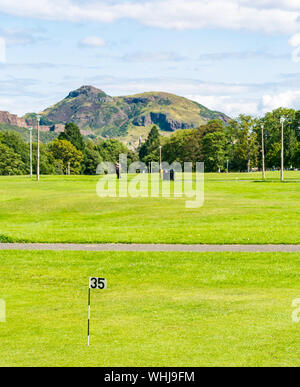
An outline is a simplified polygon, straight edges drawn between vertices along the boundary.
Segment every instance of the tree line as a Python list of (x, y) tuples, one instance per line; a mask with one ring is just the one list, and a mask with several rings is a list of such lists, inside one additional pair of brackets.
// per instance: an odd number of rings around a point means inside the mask
[(139, 151), (140, 159), (147, 164), (152, 161), (159, 162), (160, 158), (159, 146), (162, 146), (162, 160), (171, 164), (175, 162), (183, 163), (204, 161), (206, 172), (220, 172), (229, 169), (236, 172), (249, 171), (262, 168), (262, 127), (263, 125), (265, 160), (267, 169), (279, 169), (281, 162), (281, 117), (285, 117), (284, 128), (284, 151), (285, 167), (289, 169), (300, 169), (300, 111), (280, 108), (268, 113), (264, 117), (259, 119), (246, 115), (242, 115), (226, 124), (219, 120), (213, 120), (197, 129), (177, 131), (169, 137), (161, 137), (157, 128), (153, 127), (146, 142), (142, 145)]
[[(48, 144), (40, 144), (40, 173), (44, 175), (53, 175), (72, 174), (77, 175), (81, 174), (92, 175), (96, 174), (96, 170), (99, 163), (103, 161), (107, 161), (115, 163), (118, 159), (120, 154), (127, 154), (129, 162), (133, 162), (138, 160), (137, 154), (128, 149), (124, 144), (117, 140), (111, 139), (100, 141), (96, 144), (91, 140), (85, 141), (78, 128), (73, 122), (66, 125), (64, 133), (61, 133), (58, 138)], [(9, 130), (0, 133), (0, 175), (25, 175), (30, 173), (30, 145), (24, 141), (19, 133)], [(37, 143), (33, 143), (33, 173), (36, 173), (36, 167)]]
[[(120, 154), (128, 154), (128, 163), (140, 160), (149, 166), (151, 162), (160, 162), (160, 146), (162, 154), (162, 160), (171, 164), (175, 162), (183, 163), (204, 161), (206, 172), (222, 172), (228, 168), (232, 171), (249, 171), (262, 168), (262, 124), (264, 129), (265, 161), (267, 169), (276, 169), (280, 167), (281, 157), (281, 117), (285, 117), (284, 128), (284, 155), (286, 168), (300, 168), (300, 111), (279, 108), (259, 119), (244, 114), (226, 124), (220, 120), (213, 120), (197, 129), (179, 130), (169, 136), (161, 136), (158, 128), (153, 126), (146, 141), (135, 151), (131, 150), (121, 142), (115, 139), (101, 140), (95, 143), (91, 140), (85, 141), (78, 127), (72, 123), (67, 124), (64, 132), (55, 140), (47, 144), (40, 144), (40, 166), (41, 174), (81, 174), (92, 175), (96, 173), (97, 166), (101, 161), (116, 163)], [(22, 175), (29, 174), (30, 166), (30, 153), (29, 144), (24, 141), (19, 133), (9, 130), (0, 133), (0, 175)], [(37, 144), (33, 143), (33, 172), (36, 173), (36, 164)]]

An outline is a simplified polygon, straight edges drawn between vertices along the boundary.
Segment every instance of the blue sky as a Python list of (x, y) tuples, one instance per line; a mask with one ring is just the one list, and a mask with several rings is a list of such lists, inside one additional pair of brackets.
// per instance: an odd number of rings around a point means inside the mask
[(149, 91), (166, 91), (191, 98), (213, 109), (225, 112), (233, 117), (241, 113), (257, 115), (281, 106), (300, 108), (300, 2), (296, 0), (133, 0), (96, 1), (88, 0), (0, 0), (0, 109), (21, 115), (31, 111), (40, 111), (63, 98), (72, 90), (86, 84), (100, 88), (110, 95), (126, 95)]

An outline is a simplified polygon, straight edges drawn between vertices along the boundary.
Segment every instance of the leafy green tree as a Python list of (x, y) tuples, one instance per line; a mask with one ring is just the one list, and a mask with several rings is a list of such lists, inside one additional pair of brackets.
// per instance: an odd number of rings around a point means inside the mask
[(300, 142), (298, 142), (295, 150), (293, 161), (293, 163), (296, 168), (300, 168)]
[[(295, 112), (295, 116), (292, 125), (292, 127), (295, 132), (297, 139), (298, 142), (300, 142), (300, 110), (298, 110)], [(298, 148), (298, 143), (297, 146)]]
[(231, 161), (231, 165), (234, 170), (242, 171), (246, 170), (250, 171), (252, 167), (258, 167), (258, 157), (260, 146), (258, 142), (258, 138), (257, 134), (255, 130), (257, 126), (257, 120), (250, 116), (240, 115), (237, 119), (230, 122), (230, 128), (226, 130), (227, 140), (227, 153)]
[(203, 132), (201, 130), (197, 129), (198, 130), (191, 130), (191, 132), (190, 136), (187, 136), (183, 147), (184, 153), (184, 161), (191, 162), (195, 165), (195, 163), (200, 162), (204, 160), (202, 140), (204, 136)]
[(153, 126), (150, 132), (146, 141), (141, 147), (139, 151), (139, 156), (141, 161), (146, 162), (154, 161), (158, 162), (160, 158), (159, 152), (160, 140), (160, 135), (157, 126)]
[(218, 171), (219, 173), (223, 169), (225, 164), (226, 148), (226, 135), (222, 132), (214, 132), (208, 134), (203, 137), (202, 142), (202, 151), (204, 156), (205, 166), (205, 170), (212, 172)]
[(137, 161), (137, 156), (134, 152), (129, 150), (128, 147), (118, 140), (114, 139), (107, 139), (109, 140), (102, 141), (97, 145), (97, 149), (102, 160), (106, 162), (110, 162), (115, 163), (120, 160), (119, 159), (120, 154), (126, 154), (128, 158), (128, 163), (133, 163), (131, 162)]
[(158, 163), (160, 159), (158, 152), (153, 152), (149, 154), (143, 158), (143, 162), (147, 165), (150, 165), (151, 163), (156, 162)]
[(20, 155), (19, 155), (6, 145), (4, 144), (0, 144), (0, 174), (3, 175), (22, 175), (26, 174), (26, 169), (25, 165), (22, 160)]
[(132, 150), (129, 150), (127, 155), (128, 157), (128, 164), (135, 163), (133, 162), (139, 161), (139, 156), (137, 152)]
[[(50, 151), (48, 145), (47, 145), (40, 143), (40, 173), (43, 175), (53, 175), (57, 174), (56, 165), (57, 163), (53, 155)], [(37, 164), (37, 145), (35, 142), (33, 145), (33, 173), (36, 174)]]
[(93, 141), (89, 140), (87, 144), (83, 153), (84, 157), (83, 169), (83, 173), (89, 175), (95, 175), (96, 173), (97, 167), (99, 163), (103, 160), (98, 151), (97, 148), (93, 142)]
[(202, 145), (202, 141), (203, 135), (200, 130), (191, 129), (189, 130), (180, 130), (176, 131), (173, 135), (166, 139), (162, 139), (162, 150), (163, 160), (169, 163), (178, 162), (182, 163), (187, 162), (191, 162), (195, 163), (203, 160)]
[(280, 108), (266, 114), (262, 121), (264, 123), (265, 137), (266, 155), (267, 167), (271, 167), (275, 166), (269, 163), (268, 159), (270, 162), (274, 161), (273, 157), (268, 157), (268, 152), (274, 151), (274, 144), (281, 143), (281, 128), (280, 119), (283, 115), (286, 119), (284, 126), (284, 154), (285, 162), (286, 166), (290, 166), (293, 164), (294, 156), (296, 151), (297, 143), (297, 136), (299, 136), (300, 117), (300, 113), (292, 109)]
[(210, 120), (207, 124), (203, 125), (199, 128), (199, 131), (202, 135), (203, 138), (206, 134), (217, 132), (224, 132), (224, 124), (222, 120), (216, 119), (212, 119), (214, 120)]
[(240, 170), (240, 166), (236, 159), (235, 158), (235, 152), (238, 141), (239, 126), (237, 121), (233, 120), (231, 120), (225, 128), (225, 133), (227, 141), (226, 151), (227, 157), (227, 161), (229, 161), (229, 169), (231, 170), (238, 171)]
[(61, 140), (66, 140), (68, 141), (75, 146), (78, 150), (83, 151), (85, 147), (85, 144), (79, 128), (78, 127), (78, 126), (73, 123), (68, 123), (65, 127), (65, 131), (59, 135), (58, 139)]
[(62, 171), (68, 171), (68, 166), (70, 163), (70, 170), (71, 174), (80, 174), (82, 168), (83, 156), (82, 152), (77, 149), (73, 144), (66, 140), (60, 140), (58, 139), (53, 142), (49, 144), (49, 150), (52, 154), (55, 160), (58, 162), (62, 169)]
[(277, 168), (281, 166), (281, 142), (277, 142), (272, 144), (271, 144), (266, 155), (266, 164), (267, 164), (269, 168)]
[(30, 150), (29, 149), (29, 144), (25, 143), (20, 134), (14, 131), (8, 130), (2, 134), (2, 137), (1, 142), (6, 145), (21, 157), (26, 169), (26, 173), (29, 173), (29, 166), (30, 158), (29, 154)]
[(188, 159), (188, 153), (185, 147), (191, 137), (193, 130), (178, 130), (168, 138), (162, 138), (162, 155), (163, 161), (168, 162), (170, 165), (174, 162), (178, 162), (182, 163)]
[(206, 124), (200, 127), (199, 129), (181, 130), (176, 131), (175, 133), (166, 140), (162, 140), (163, 146), (163, 157), (164, 161), (171, 163), (175, 161), (182, 163), (187, 162), (191, 162), (194, 164), (197, 162), (203, 161), (204, 157), (203, 150), (203, 144), (202, 140), (206, 135), (216, 133), (224, 133), (225, 128), (222, 121), (216, 119), (210, 121)]

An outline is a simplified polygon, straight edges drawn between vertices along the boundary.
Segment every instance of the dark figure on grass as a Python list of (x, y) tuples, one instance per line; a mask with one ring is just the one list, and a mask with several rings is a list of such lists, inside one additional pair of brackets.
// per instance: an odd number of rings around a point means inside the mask
[(116, 169), (117, 179), (120, 179), (121, 177), (121, 167), (120, 163), (117, 162), (115, 165)]

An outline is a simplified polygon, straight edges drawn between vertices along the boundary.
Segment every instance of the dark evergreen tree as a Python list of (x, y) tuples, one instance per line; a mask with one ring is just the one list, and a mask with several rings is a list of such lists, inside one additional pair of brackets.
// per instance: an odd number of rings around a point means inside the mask
[(141, 160), (145, 162), (155, 161), (159, 161), (159, 157), (160, 135), (157, 126), (153, 126), (150, 132), (146, 141), (141, 147), (139, 151), (139, 155), (140, 159)]
[(78, 126), (73, 123), (68, 123), (65, 127), (65, 131), (59, 135), (58, 139), (61, 140), (67, 140), (77, 148), (77, 150), (83, 151), (85, 147), (85, 144), (79, 128), (78, 127)]

